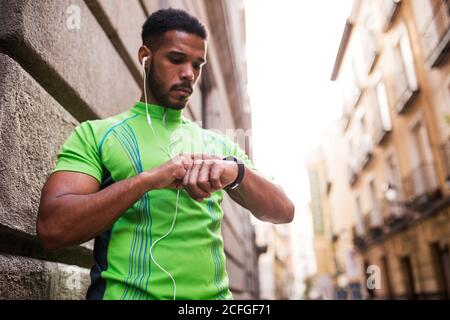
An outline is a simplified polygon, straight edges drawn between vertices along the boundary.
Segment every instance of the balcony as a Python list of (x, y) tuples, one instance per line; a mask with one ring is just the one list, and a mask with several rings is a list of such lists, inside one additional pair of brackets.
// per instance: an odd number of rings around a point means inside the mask
[(363, 218), (363, 222), (366, 235), (370, 239), (375, 239), (381, 235), (383, 234), (383, 221), (381, 218), (381, 213), (380, 213), (378, 208), (373, 208), (370, 212), (366, 213)]
[(383, 221), (379, 207), (378, 203), (374, 205), (374, 208), (359, 218), (357, 224), (352, 227), (353, 242), (355, 246), (361, 249), (363, 248), (383, 235), (384, 231)]
[(386, 184), (383, 198), (378, 199), (373, 205), (373, 208), (360, 217), (357, 222), (352, 228), (352, 238), (354, 246), (360, 251), (363, 251), (372, 245), (379, 242), (393, 234), (395, 234), (409, 228), (415, 224), (417, 220), (430, 215), (444, 208), (450, 206), (450, 198), (442, 199), (434, 173), (434, 167), (432, 163), (425, 163), (416, 167), (412, 174), (403, 180), (404, 193), (398, 185)]
[[(401, 228), (406, 225), (410, 216), (408, 211), (401, 201), (402, 197), (400, 193), (398, 201), (390, 201), (386, 199), (380, 199), (380, 204), (383, 220), (384, 225), (388, 227), (392, 230), (396, 230)], [(398, 187), (394, 189), (399, 190)]]
[(427, 55), (427, 64), (432, 67), (438, 67), (446, 62), (449, 56), (450, 46), (450, 3), (447, 1), (436, 1), (436, 5), (433, 9), (433, 15), (429, 22), (424, 29), (422, 39)]
[(440, 192), (435, 171), (435, 166), (433, 162), (422, 162), (412, 170), (410, 175), (403, 179), (403, 183), (405, 200), (409, 202), (412, 207), (419, 211), (423, 210), (428, 204), (439, 197), (440, 197)]
[[(366, 213), (357, 224), (352, 227), (352, 238), (353, 244), (359, 251), (363, 251), (376, 242), (381, 241), (386, 237), (393, 233), (395, 233), (407, 228), (411, 220), (412, 216), (408, 210), (404, 206), (391, 202), (390, 202), (383, 198), (377, 202), (378, 209), (374, 209)], [(379, 210), (379, 214), (374, 211)]]

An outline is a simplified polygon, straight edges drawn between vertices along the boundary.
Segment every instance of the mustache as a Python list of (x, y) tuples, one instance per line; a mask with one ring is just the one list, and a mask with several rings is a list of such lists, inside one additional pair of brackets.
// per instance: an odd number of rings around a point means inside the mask
[(174, 90), (183, 89), (188, 90), (192, 95), (193, 90), (192, 86), (188, 83), (178, 83), (180, 84), (176, 84), (172, 86), (170, 90)]

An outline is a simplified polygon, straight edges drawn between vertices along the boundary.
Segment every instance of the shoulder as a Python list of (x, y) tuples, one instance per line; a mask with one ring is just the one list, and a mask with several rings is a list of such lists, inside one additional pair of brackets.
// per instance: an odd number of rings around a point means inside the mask
[(99, 148), (104, 140), (112, 130), (115, 127), (134, 118), (138, 116), (137, 114), (128, 111), (123, 113), (103, 119), (93, 120), (88, 120), (81, 123), (77, 126), (75, 130), (83, 134), (87, 138), (91, 139), (91, 142)]

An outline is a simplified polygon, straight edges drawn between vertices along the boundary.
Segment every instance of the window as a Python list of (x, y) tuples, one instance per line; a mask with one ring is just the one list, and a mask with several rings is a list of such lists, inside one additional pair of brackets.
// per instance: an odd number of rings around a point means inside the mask
[(391, 285), (390, 271), (387, 256), (383, 256), (381, 259), (381, 260), (384, 276), (383, 278), (385, 283), (384, 285), (385, 290), (385, 298), (389, 299), (393, 299), (392, 284)]
[(450, 263), (449, 252), (448, 247), (442, 249), (438, 242), (435, 242), (430, 245), (431, 256), (434, 270), (435, 279), (439, 292), (440, 298), (446, 300), (450, 298)]
[(405, 25), (403, 23), (399, 28), (399, 38), (394, 50), (394, 57), (397, 70), (395, 70), (394, 80), (395, 84), (395, 102), (396, 100), (395, 108), (398, 113), (404, 112), (412, 101), (419, 88), (415, 70), (414, 59), (409, 37), (408, 32)]
[(390, 115), (389, 106), (386, 90), (384, 83), (381, 81), (376, 85), (375, 92), (375, 112), (374, 119), (375, 117), (374, 134), (374, 140), (377, 144), (382, 142), (383, 140), (392, 129), (392, 124)]
[[(388, 220), (392, 218), (401, 218), (405, 212), (403, 207), (394, 203), (398, 201), (400, 202), (404, 201), (403, 192), (403, 187), (401, 181), (400, 171), (393, 151), (385, 158), (385, 176), (386, 180), (385, 182), (389, 187), (395, 191), (394, 199), (386, 199), (386, 195), (384, 195), (385, 201), (386, 206), (383, 206), (383, 214)], [(389, 203), (392, 201), (393, 203)]]
[(358, 102), (362, 92), (361, 85), (361, 80), (358, 75), (356, 59), (355, 61), (354, 59), (351, 65), (347, 70), (343, 80), (345, 110), (350, 111), (355, 107)]
[(410, 256), (404, 256), (406, 257), (402, 257), (400, 261), (403, 278), (405, 297), (409, 299), (416, 299), (417, 297), (415, 282), (415, 281), (412, 264)]
[(420, 120), (413, 123), (411, 129), (411, 138), (409, 146), (410, 160), (411, 165), (410, 174), (405, 180), (405, 191), (407, 198), (413, 198), (434, 191), (437, 187), (437, 181), (434, 169), (430, 144), (426, 128)]
[(374, 65), (377, 57), (377, 52), (376, 41), (374, 33), (374, 17), (371, 13), (366, 19), (365, 23), (360, 27), (360, 42), (362, 46), (362, 53), (365, 73), (368, 74), (372, 71)]
[(400, 5), (400, 0), (384, 0), (380, 2), (382, 6), (381, 8), (383, 17), (383, 30), (387, 31), (391, 25), (398, 11), (399, 3)]
[(359, 136), (357, 156), (357, 169), (360, 170), (366, 167), (370, 161), (372, 156), (372, 140), (370, 136), (367, 132), (367, 128), (366, 119), (364, 115), (360, 117), (359, 128)]
[(356, 229), (357, 235), (361, 236), (365, 234), (365, 229), (362, 214), (361, 203), (360, 198), (358, 195), (355, 199), (355, 207)]
[(366, 125), (365, 116), (362, 116), (360, 120), (360, 124), (361, 136), (364, 136), (366, 133)]
[(414, 58), (411, 46), (409, 37), (407, 31), (405, 30), (400, 39), (399, 45), (399, 49), (401, 54), (401, 63), (402, 61), (404, 71), (406, 75), (408, 87), (413, 91), (417, 90), (418, 86), (417, 79), (414, 66)]
[(308, 170), (308, 173), (310, 185), (311, 199), (310, 206), (313, 218), (314, 232), (317, 234), (323, 234), (324, 230), (323, 221), (323, 217), (321, 201), (320, 184), (319, 175), (316, 170)]
[(357, 156), (355, 153), (355, 149), (354, 145), (353, 140), (350, 139), (348, 143), (349, 157), (348, 164), (348, 180), (350, 185), (352, 185), (356, 182), (357, 178), (356, 168), (357, 166), (357, 161), (356, 163)]
[(382, 224), (382, 216), (381, 216), (379, 204), (376, 191), (375, 183), (374, 179), (369, 182), (369, 187), (370, 197), (372, 205), (371, 212), (370, 226), (373, 227), (381, 226)]
[(389, 154), (386, 159), (387, 175), (388, 183), (393, 187), (394, 187), (397, 192), (398, 196), (397, 200), (401, 200), (401, 183), (400, 172), (395, 159), (394, 154)]

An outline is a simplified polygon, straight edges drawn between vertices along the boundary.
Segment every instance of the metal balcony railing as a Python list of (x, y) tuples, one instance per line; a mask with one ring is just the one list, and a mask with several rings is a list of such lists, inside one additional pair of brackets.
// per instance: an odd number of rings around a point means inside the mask
[(406, 206), (404, 202), (402, 202), (403, 197), (399, 194), (399, 199), (396, 201), (389, 201), (386, 199), (380, 199), (380, 208), (382, 215), (384, 225), (391, 227), (395, 226), (395, 225), (404, 221), (408, 218), (409, 214)]
[(429, 197), (436, 193), (439, 188), (435, 171), (435, 166), (433, 162), (422, 162), (412, 170), (410, 175), (403, 179), (403, 186), (405, 198), (406, 200), (411, 202), (415, 201), (420, 198)]
[(383, 225), (383, 221), (381, 216), (381, 212), (379, 210), (377, 205), (376, 207), (372, 208), (369, 212), (364, 215), (363, 220), (365, 232), (366, 237), (372, 238), (376, 238), (378, 235), (382, 234)]

